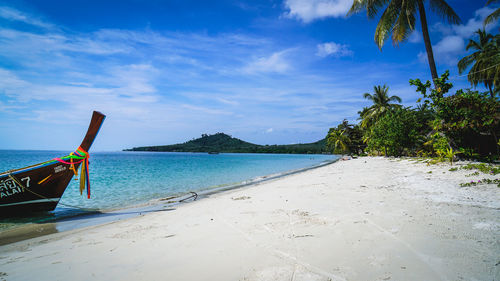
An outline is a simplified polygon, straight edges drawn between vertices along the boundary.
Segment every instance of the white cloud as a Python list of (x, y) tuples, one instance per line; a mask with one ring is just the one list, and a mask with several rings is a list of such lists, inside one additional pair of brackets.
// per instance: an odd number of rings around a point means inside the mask
[[(453, 31), (458, 35), (464, 38), (468, 38), (472, 36), (478, 29), (483, 29), (483, 23), (485, 18), (495, 10), (489, 7), (485, 7), (476, 11), (474, 17), (468, 20), (466, 24), (456, 25), (453, 26)], [(496, 23), (486, 26), (486, 30), (490, 31), (495, 27), (499, 25), (497, 21)]]
[(252, 74), (263, 73), (284, 73), (291, 69), (291, 65), (286, 58), (286, 56), (289, 50), (283, 50), (285, 51), (275, 52), (269, 56), (263, 57), (258, 58), (249, 63), (243, 70), (246, 73)]
[(27, 24), (43, 28), (49, 28), (53, 27), (53, 25), (42, 21), (38, 19), (36, 19), (33, 15), (29, 15), (22, 12), (13, 8), (4, 6), (0, 6), (0, 17), (11, 21), (18, 21), (23, 22)]
[(421, 34), (418, 30), (414, 30), (409, 37), (408, 40), (411, 43), (418, 43), (422, 42), (422, 38)]
[(135, 96), (152, 93), (156, 92), (156, 88), (152, 84), (152, 80), (157, 76), (158, 70), (153, 66), (149, 64), (132, 64), (127, 66), (122, 65), (118, 67), (114, 67), (111, 71), (113, 77), (111, 79), (110, 83), (117, 87), (117, 89), (120, 89), (121, 94), (123, 94), (131, 96)]
[(318, 44), (317, 47), (317, 52), (316, 54), (321, 57), (333, 56), (337, 57), (352, 56), (353, 52), (348, 48), (348, 45), (338, 44), (334, 42), (326, 42), (328, 43)]
[(440, 34), (444, 36), (445, 36), (453, 34), (453, 27), (447, 24), (445, 24), (442, 22), (437, 22), (428, 29), (432, 32), (442, 33)]
[(285, 5), (289, 11), (284, 15), (291, 18), (296, 18), (301, 20), (306, 23), (319, 19), (330, 17), (345, 17), (352, 4), (352, 0), (285, 0)]
[(447, 36), (435, 45), (433, 50), (436, 54), (437, 55), (450, 53), (454, 54), (462, 52), (465, 48), (464, 41), (462, 37), (458, 36)]
[[(446, 64), (450, 66), (456, 66), (461, 55), (465, 50), (465, 44), (463, 38), (455, 35), (456, 36), (449, 36), (445, 37), (435, 45), (433, 47), (433, 52), (435, 59), (438, 59), (442, 63)], [(421, 51), (418, 55), (419, 60), (422, 62), (427, 63), (427, 53)]]
[[(487, 7), (480, 8), (474, 13), (474, 17), (470, 18), (465, 24), (453, 25), (445, 25), (441, 23), (438, 23), (432, 26), (431, 31), (438, 32), (443, 36), (440, 41), (433, 45), (433, 49), (434, 57), (437, 62), (445, 64), (449, 66), (456, 66), (459, 59), (467, 53), (465, 49), (468, 40), (476, 36), (475, 33), (478, 29), (482, 29), (484, 20), (494, 9)], [(418, 57), (421, 62), (427, 62), (427, 55), (423, 52), (419, 52)], [(496, 27), (500, 24), (498, 22), (486, 26), (486, 30), (489, 31)]]
[(266, 131), (266, 133), (271, 133), (275, 130), (272, 128), (268, 128)]

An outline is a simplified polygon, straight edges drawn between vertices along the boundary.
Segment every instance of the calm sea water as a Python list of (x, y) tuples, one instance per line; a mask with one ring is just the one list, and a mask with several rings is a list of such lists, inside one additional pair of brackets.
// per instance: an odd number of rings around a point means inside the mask
[[(73, 180), (66, 190), (57, 208), (49, 216), (58, 216), (76, 211), (61, 204), (75, 205), (84, 208), (95, 208), (103, 210), (119, 208), (146, 203), (152, 200), (169, 196), (186, 194), (190, 191), (199, 191), (243, 182), (264, 176), (312, 166), (336, 159), (336, 155), (301, 155), (267, 154), (220, 154), (212, 155), (204, 153), (166, 153), (144, 152), (91, 152), (90, 165), (91, 199), (87, 199), (85, 195), (80, 195), (77, 181)], [(0, 150), (0, 171), (5, 171), (45, 161), (57, 157), (66, 155), (70, 152), (52, 151), (28, 151)]]

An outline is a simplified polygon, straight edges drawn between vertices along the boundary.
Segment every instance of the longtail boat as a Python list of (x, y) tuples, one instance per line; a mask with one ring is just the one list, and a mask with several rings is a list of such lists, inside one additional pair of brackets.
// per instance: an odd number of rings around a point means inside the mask
[(88, 130), (80, 146), (73, 152), (68, 155), (41, 163), (22, 168), (8, 171), (0, 173), (0, 216), (4, 217), (13, 215), (39, 211), (50, 211), (55, 209), (60, 199), (71, 180), (77, 173), (79, 167), (81, 166), (80, 175), (80, 192), (82, 193), (86, 186), (88, 199), (90, 196), (90, 188), (88, 168), (89, 160), (89, 156), (88, 152), (106, 116), (101, 113), (94, 110)]

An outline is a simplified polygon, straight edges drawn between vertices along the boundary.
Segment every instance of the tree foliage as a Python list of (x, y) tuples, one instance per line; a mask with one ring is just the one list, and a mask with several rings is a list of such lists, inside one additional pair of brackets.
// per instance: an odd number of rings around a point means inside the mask
[(330, 128), (326, 138), (328, 151), (338, 154), (361, 154), (366, 146), (363, 142), (363, 133), (359, 125), (355, 125), (351, 124), (345, 119), (338, 126), (334, 128)]
[(470, 69), (467, 77), (469, 82), (475, 87), (480, 83), (484, 84), (489, 90), (492, 97), (494, 96), (494, 93), (500, 90), (500, 35), (492, 36), (494, 35), (488, 33), (484, 30), (479, 29), (475, 32), (478, 36), (478, 41), (471, 39), (465, 49), (475, 51), (461, 59), (458, 63), (459, 72), (462, 73), (470, 67)]
[(472, 149), (476, 152), (483, 155), (493, 152), (498, 154), (498, 146), (496, 145), (500, 131), (500, 101), (492, 97), (487, 94), (469, 90), (458, 90), (454, 95), (444, 98), (440, 105), (438, 115), (442, 122), (440, 128), (447, 136), (453, 140), (456, 147), (467, 148)]
[(447, 70), (437, 81), (437, 85), (436, 89), (431, 89), (429, 94), (430, 82), (423, 83), (418, 79), (410, 80), (410, 84), (417, 87), (417, 92), (421, 93), (423, 97), (419, 100), (423, 105), (427, 105), (433, 110), (434, 118), (432, 129), (435, 131), (429, 139), (431, 143), (437, 139), (442, 141), (442, 137), (438, 137), (439, 133), (443, 133), (448, 141), (448, 148), (460, 149), (468, 155), (487, 155), (491, 153), (498, 154), (498, 132), (500, 132), (500, 101), (494, 97), (492, 97), (487, 94), (469, 90), (458, 90), (455, 94), (451, 95), (445, 96), (453, 86), (448, 80), (449, 74)]
[[(436, 80), (434, 89), (430, 81), (423, 82), (419, 79), (410, 80), (410, 84), (416, 87), (416, 91), (422, 94), (415, 108), (397, 106), (387, 107), (378, 117), (374, 118), (358, 131), (366, 146), (357, 146), (370, 152), (393, 156), (408, 155), (419, 155), (436, 156), (442, 159), (448, 159), (451, 163), (458, 156), (467, 158), (488, 157), (498, 157), (500, 144), (498, 137), (500, 133), (500, 100), (485, 93), (469, 90), (459, 90), (450, 95), (453, 84), (449, 82), (449, 72), (447, 71)], [(353, 139), (351, 131), (356, 127), (345, 121), (336, 128), (330, 129), (330, 137), (329, 141), (336, 152), (352, 151)], [(375, 104), (370, 107), (365, 107), (360, 113), (363, 123), (371, 110), (375, 109)], [(370, 95), (372, 100), (388, 100), (386, 93), (384, 98), (373, 98), (378, 95)], [(374, 87), (381, 90), (387, 87)], [(378, 91), (382, 94), (387, 91)]]
[(422, 138), (419, 129), (421, 125), (418, 120), (418, 116), (415, 110), (408, 108), (397, 108), (390, 111), (373, 125), (369, 132), (368, 148), (375, 151), (383, 151), (386, 156), (392, 155), (393, 156), (409, 155), (414, 154), (419, 144), (422, 143)]
[[(431, 88), (431, 82), (427, 80), (425, 84), (419, 79), (410, 79), (409, 84), (417, 87), (416, 91), (421, 93), (422, 97), (417, 100), (418, 103), (422, 102), (426, 106), (430, 106), (434, 110), (438, 110), (443, 99), (445, 95), (453, 86), (453, 84), (448, 82), (447, 81), (449, 77), (449, 72), (447, 69), (439, 78), (435, 79), (435, 88)], [(430, 92), (427, 91), (430, 90)]]
[(400, 97), (394, 95), (389, 97), (388, 94), (389, 87), (385, 85), (383, 86), (377, 85), (379, 86), (374, 86), (374, 91), (373, 95), (368, 93), (363, 94), (363, 97), (373, 102), (373, 105), (363, 110), (361, 114), (362, 123), (360, 124), (364, 127), (367, 127), (373, 124), (388, 111), (395, 108), (401, 106), (390, 102), (395, 101), (401, 103), (402, 101)]
[(350, 140), (349, 139), (347, 135), (345, 130), (340, 130), (335, 128), (331, 128), (328, 133), (327, 138), (327, 146), (332, 153), (341, 154), (348, 153), (349, 151), (348, 145)]

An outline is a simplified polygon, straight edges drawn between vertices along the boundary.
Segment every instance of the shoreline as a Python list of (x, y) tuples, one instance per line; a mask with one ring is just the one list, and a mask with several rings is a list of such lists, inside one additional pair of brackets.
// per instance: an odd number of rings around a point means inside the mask
[(207, 199), (179, 205), (172, 211), (153, 212), (128, 219), (49, 235), (0, 247), (0, 265), (6, 280), (24, 280), (35, 273), (43, 280), (57, 276), (61, 279), (86, 280), (90, 278), (102, 280), (162, 280), (169, 276), (176, 280), (439, 280), (495, 280), (500, 278), (500, 264), (498, 258), (500, 242), (497, 234), (500, 230), (500, 191), (494, 184), (460, 188), (461, 182), (487, 176), (467, 176), (471, 171), (460, 170), (451, 172), (448, 164), (430, 166), (410, 160), (369, 157), (343, 161), (273, 180), (209, 195)]
[[(38, 223), (29, 223), (0, 231), (0, 246), (1, 246), (47, 235), (57, 233), (93, 226), (98, 226), (104, 224), (131, 218), (152, 212), (156, 212), (171, 209), (180, 204), (188, 203), (192, 202), (191, 197), (191, 193), (188, 193), (170, 197), (153, 199), (146, 202), (127, 206), (123, 208), (115, 208), (84, 212), (47, 220), (49, 221)], [(198, 192), (195, 200), (200, 200), (218, 193), (250, 186), (277, 179), (329, 165), (339, 161), (342, 157), (332, 160), (324, 161), (318, 164), (298, 169), (289, 170), (279, 173), (261, 176), (238, 183), (224, 185), (219, 187), (208, 187)]]

